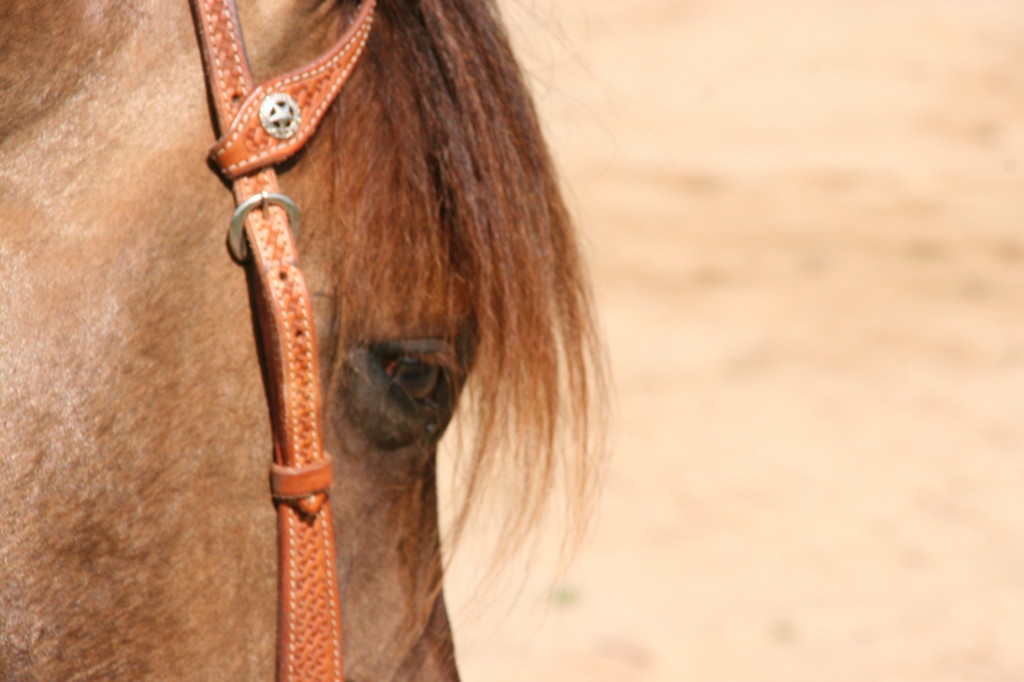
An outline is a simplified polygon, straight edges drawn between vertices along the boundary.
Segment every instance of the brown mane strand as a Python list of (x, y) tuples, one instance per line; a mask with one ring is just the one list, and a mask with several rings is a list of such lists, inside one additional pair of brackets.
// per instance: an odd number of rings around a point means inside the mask
[[(587, 287), (571, 225), (529, 95), (493, 3), (465, 0), (382, 1), (364, 61), (334, 113), (335, 159), (333, 197), (334, 216), (339, 216), (338, 291), (342, 309), (341, 334), (364, 341), (398, 314), (427, 314), (443, 321), (443, 333), (456, 337), (460, 318), (467, 318), (476, 342), (474, 365), (462, 411), (474, 428), (468, 455), (458, 470), (461, 504), (453, 527), (456, 538), (463, 528), (470, 508), (490, 481), (511, 482), (520, 506), (506, 518), (505, 535), (515, 542), (539, 519), (551, 490), (562, 481), (579, 512), (591, 489), (595, 391), (602, 375)], [(387, 198), (407, 197), (400, 205)]]

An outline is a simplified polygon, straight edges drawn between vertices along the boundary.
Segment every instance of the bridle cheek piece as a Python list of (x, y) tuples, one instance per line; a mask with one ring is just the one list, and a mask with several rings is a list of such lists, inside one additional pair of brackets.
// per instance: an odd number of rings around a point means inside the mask
[(277, 678), (279, 682), (343, 682), (340, 602), (338, 592), (333, 534), (328, 496), (332, 473), (330, 458), (324, 451), (316, 341), (310, 297), (294, 246), (300, 213), (294, 202), (279, 191), (274, 165), (292, 157), (309, 140), (360, 58), (371, 28), (375, 0), (363, 0), (352, 25), (324, 55), (306, 66), (255, 86), (244, 49), (234, 0), (191, 0), (204, 58), (206, 77), (220, 137), (211, 152), (211, 161), (231, 183), (236, 205), (227, 242), (235, 258), (254, 267), (253, 305), (257, 312), (260, 341), (264, 352), (274, 448), (269, 482), (279, 517), (279, 595)]

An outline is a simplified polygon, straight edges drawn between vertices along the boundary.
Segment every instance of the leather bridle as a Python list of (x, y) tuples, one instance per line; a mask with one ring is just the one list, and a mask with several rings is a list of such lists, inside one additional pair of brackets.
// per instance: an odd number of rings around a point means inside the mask
[(271, 413), (274, 451), (270, 479), (278, 516), (279, 546), (277, 681), (343, 681), (341, 621), (332, 526), (328, 493), (332, 478), (331, 461), (323, 446), (317, 351), (309, 293), (298, 262), (293, 231), (298, 228), (298, 211), (293, 201), (279, 191), (274, 165), (291, 157), (308, 141), (360, 58), (371, 27), (375, 0), (364, 0), (350, 28), (323, 56), (306, 66), (255, 86), (253, 82), (243, 44), (234, 0), (191, 0), (205, 63), (206, 77), (220, 137), (211, 152), (211, 162), (230, 181), (236, 204), (228, 241), (233, 255), (253, 268), (252, 305), (256, 309)]

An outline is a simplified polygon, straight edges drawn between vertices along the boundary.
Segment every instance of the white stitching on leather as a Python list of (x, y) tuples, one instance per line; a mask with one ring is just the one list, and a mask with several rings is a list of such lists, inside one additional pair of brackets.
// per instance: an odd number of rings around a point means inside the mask
[[(241, 43), (241, 37), (235, 25), (228, 7), (228, 3), (224, 3), (224, 14), (231, 36), (230, 44), (235, 66), (235, 70), (239, 83), (239, 88), (243, 87), (245, 82), (241, 58), (238, 47)], [(230, 105), (230, 100), (224, 103)]]
[[(313, 363), (314, 359), (314, 349), (312, 344), (313, 332), (313, 326), (308, 314), (309, 306), (306, 287), (302, 287), (300, 311), (304, 328), (303, 341), (307, 356), (307, 371), (310, 375), (309, 388), (307, 399), (310, 405), (315, 405), (317, 401), (316, 385), (312, 378), (314, 371)], [(316, 427), (316, 413), (311, 408), (310, 415), (314, 422), (311, 426), (312, 437), (312, 453), (319, 453), (321, 448), (319, 437), (319, 431)]]
[[(365, 25), (345, 44), (340, 52), (331, 60), (314, 71), (301, 73), (283, 81), (270, 81), (258, 87), (254, 92), (261, 92), (277, 89), (303, 80), (314, 79), (327, 68), (331, 67), (344, 56), (355, 41), (359, 40), (359, 46), (352, 56), (352, 61), (336, 80), (341, 81), (345, 80), (351, 71), (356, 61), (362, 52), (368, 37), (373, 18), (372, 13), (368, 18)], [(308, 130), (314, 123), (325, 108), (325, 102), (321, 105), (307, 121), (305, 125), (300, 124), (300, 129), (296, 136), (289, 141), (277, 144), (276, 148), (285, 147), (307, 134), (303, 130)], [(243, 125), (234, 126), (234, 131), (222, 148), (215, 153), (215, 157), (221, 157), (234, 143), (244, 127)], [(255, 96), (246, 109), (238, 114), (235, 120), (240, 121), (251, 117), (260, 104)], [(328, 95), (327, 100), (333, 97), (341, 82), (335, 84)], [(236, 163), (233, 167), (240, 165)]]
[[(282, 149), (301, 141), (311, 135), (326, 108), (332, 101), (339, 89), (347, 79), (362, 53), (368, 39), (374, 16), (372, 11), (363, 25), (332, 59), (312, 71), (300, 73), (281, 81), (270, 81), (256, 88), (255, 92), (274, 90), (306, 80), (312, 80), (347, 56), (348, 52), (353, 45), (358, 42), (356, 49), (351, 55), (349, 63), (341, 73), (333, 79), (333, 84), (319, 106), (310, 117), (300, 125), (300, 129), (293, 138), (274, 145), (255, 157), (249, 158), (226, 167), (225, 171), (231, 171), (248, 164), (254, 164), (272, 155)], [(232, 148), (245, 126), (240, 123), (235, 126), (231, 136), (220, 149), (214, 153), (214, 158), (219, 158)], [(260, 97), (253, 97), (247, 108), (236, 116), (235, 121), (240, 122), (251, 117), (258, 106)]]
[(294, 510), (289, 506), (285, 511), (287, 522), (288, 552), (289, 560), (289, 583), (288, 606), (288, 621), (287, 626), (289, 634), (288, 641), (288, 660), (289, 680), (293, 680), (295, 676), (294, 668), (295, 650), (295, 639), (292, 626), (293, 613), (295, 610), (294, 605), (295, 594), (297, 590), (295, 579), (296, 570), (295, 561), (295, 553), (292, 549), (291, 542), (294, 531), (293, 520)]
[[(330, 617), (335, 665), (335, 678), (338, 682), (342, 682), (341, 677), (342, 666), (341, 635), (338, 628), (340, 614), (336, 613), (331, 609)], [(318, 516), (321, 528), (324, 555), (328, 556), (328, 551), (332, 546), (328, 536), (328, 523), (329, 515), (322, 511), (329, 508), (329, 502), (325, 500)], [(336, 568), (335, 575), (327, 576), (330, 604), (341, 603), (335, 596), (336, 588)], [(328, 566), (335, 567), (335, 556), (329, 556)]]
[[(218, 89), (222, 91), (226, 89), (224, 86), (225, 81), (224, 72), (221, 65), (220, 54), (220, 50), (213, 45), (215, 38), (211, 33), (208, 37), (210, 42), (209, 51), (213, 59), (217, 80), (221, 84)], [(210, 1), (204, 0), (203, 4), (205, 8), (204, 13), (206, 17), (206, 22), (205, 26), (209, 27), (214, 25), (214, 16), (210, 9)]]

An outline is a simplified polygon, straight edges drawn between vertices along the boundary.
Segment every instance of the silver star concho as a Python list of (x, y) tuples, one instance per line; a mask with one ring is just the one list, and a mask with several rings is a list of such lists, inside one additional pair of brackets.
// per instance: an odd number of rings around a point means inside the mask
[(301, 120), (301, 111), (295, 100), (285, 93), (273, 93), (264, 98), (259, 110), (260, 121), (265, 131), (270, 135), (278, 139), (287, 139), (291, 137), (298, 131)]

